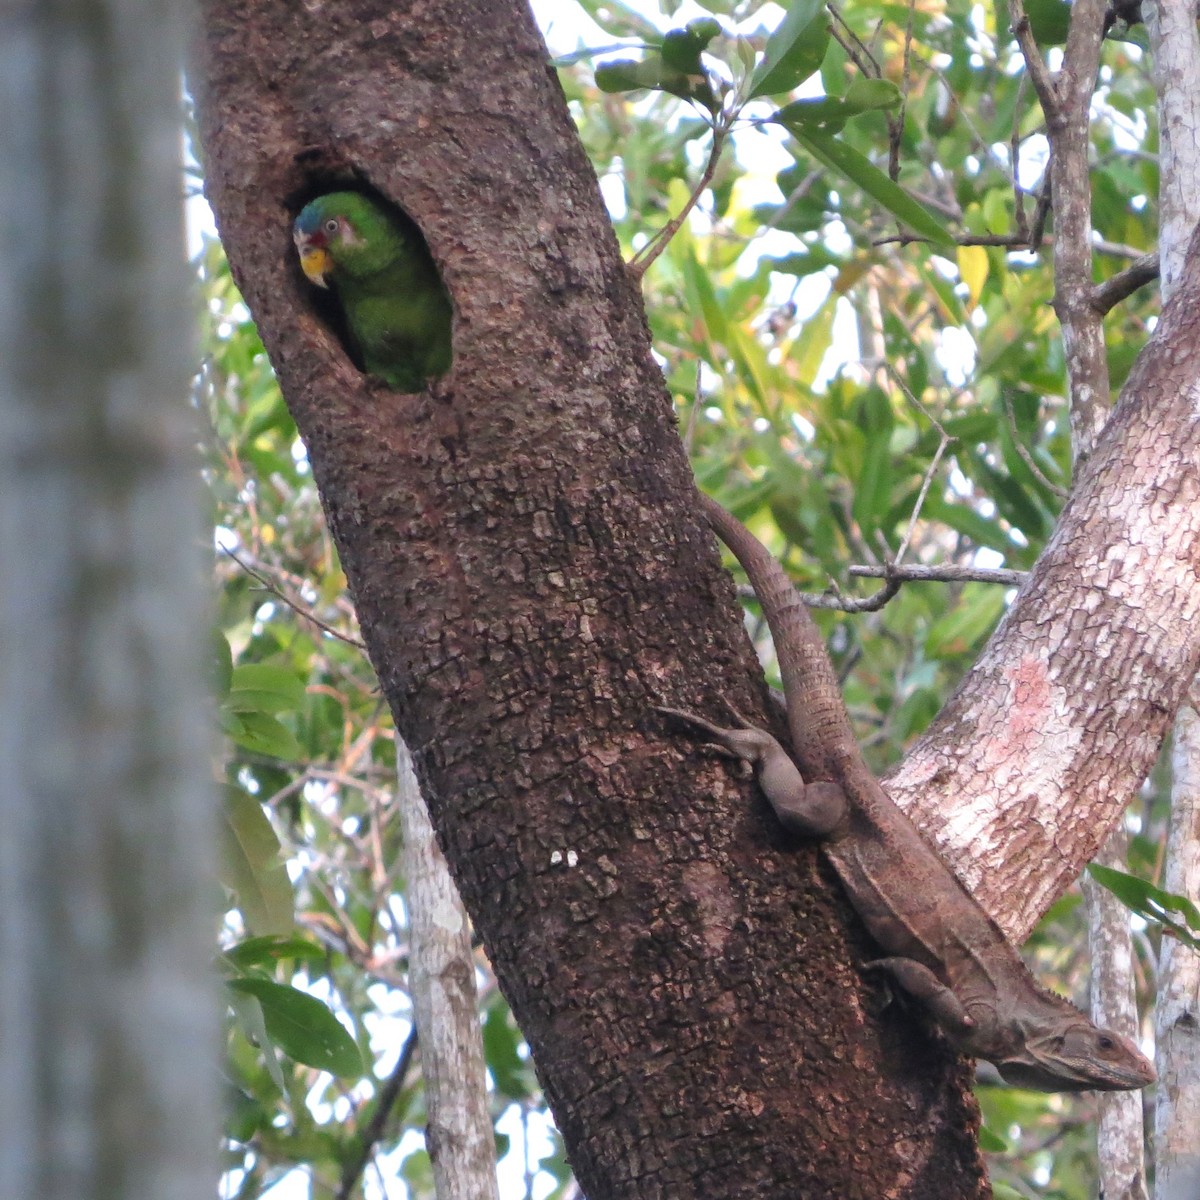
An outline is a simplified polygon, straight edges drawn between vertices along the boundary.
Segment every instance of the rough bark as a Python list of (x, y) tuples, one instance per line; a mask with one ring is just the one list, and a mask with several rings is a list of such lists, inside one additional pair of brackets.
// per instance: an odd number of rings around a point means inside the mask
[[(1186, 0), (1145, 0), (1143, 11), (1151, 49), (1160, 128), (1160, 251), (1163, 295), (1172, 294), (1180, 279), (1185, 263), (1184, 251), (1200, 210), (1200, 45), (1193, 6)], [(1155, 1014), (1156, 1048), (1160, 1083), (1155, 1096), (1156, 1200), (1180, 1200), (1200, 1194), (1200, 1158), (1195, 1135), (1200, 1118), (1200, 957), (1165, 938), (1161, 950)], [(1172, 806), (1163, 878), (1165, 888), (1193, 897), (1200, 893), (1200, 719), (1194, 709), (1196, 690), (1193, 680), (1191, 707), (1183, 706), (1176, 721), (1172, 761)]]
[[(1090, 1014), (1095, 1023), (1138, 1041), (1139, 1028), (1129, 910), (1111, 893), (1086, 874), (1082, 881), (1088, 924), (1088, 946), (1091, 965)], [(1107, 1200), (1147, 1200), (1145, 1164), (1143, 1097), (1141, 1092), (1111, 1092), (1098, 1095), (1097, 1139), (1100, 1194)], [(1127, 871), (1128, 835), (1120, 824), (1097, 855), (1098, 863)]]
[(1180, 279), (1188, 244), (1200, 204), (1200, 36), (1197, 31), (1195, 5), (1189, 0), (1143, 0), (1142, 10), (1150, 43), (1160, 131), (1161, 183), (1159, 201), (1160, 246), (1160, 270), (1164, 297), (1171, 294)]
[[(723, 691), (743, 709), (764, 713), (760, 674), (712, 540), (685, 507), (692, 485), (641, 311), (530, 14), (515, 3), (240, 4), (211, 0), (193, 87), (199, 99), (208, 189), (236, 279), (256, 319), (307, 447), (371, 653), (464, 900), (526, 1036), (588, 1199), (707, 1196), (974, 1197), (987, 1191), (970, 1134), (977, 1119), (962, 1073), (935, 1038), (858, 979), (848, 963), (866, 950), (860, 929), (809, 847), (786, 842), (747, 783), (648, 717), (655, 701), (702, 707)], [(361, 378), (314, 315), (290, 249), (289, 223), (301, 199), (356, 172), (404, 207), (423, 228), (455, 303), (455, 367), (431, 395), (396, 395)]]
[(210, 967), (214, 924), (210, 893), (215, 829), (203, 652), (208, 628), (200, 498), (187, 393), (192, 360), (181, 214), (178, 75), (183, 39), (180, 5), (132, 0), (63, 0), (0, 7), (0, 92), (7, 117), (0, 129), (0, 582), (0, 962), (0, 1196), (62, 1200), (200, 1200), (212, 1196), (217, 1181), (217, 1007)]
[[(1156, 1159), (1155, 1200), (1190, 1200), (1200, 1194), (1200, 1149), (1195, 1132), (1200, 1128), (1200, 955), (1173, 940), (1164, 937), (1161, 952), (1158, 1001), (1156, 1008), (1156, 1065), (1160, 1076), (1155, 1096), (1155, 1137)], [(1167, 890), (1194, 897), (1200, 894), (1200, 758), (1200, 719), (1191, 708), (1183, 709), (1176, 726), (1173, 758), (1173, 812), (1163, 885)]]
[(977, 664), (888, 782), (889, 791), (935, 842), (978, 898), (1009, 934), (1020, 940), (1096, 851), (1145, 776), (1200, 658), (1200, 485), (1195, 468), (1196, 429), (1200, 418), (1200, 242), (1194, 239), (1180, 282), (1079, 479), (1049, 543)]
[(1112, 409), (1102, 311), (1093, 303), (1090, 137), (1091, 102), (1100, 60), (1106, 0), (1076, 0), (1072, 7), (1069, 31), (1061, 69), (1055, 78), (1054, 102), (1045, 109), (1051, 156), (1050, 177), (1053, 198), (1054, 306), (1059, 318), (1067, 370), (1068, 396), (1074, 458), (1077, 465), (1089, 455)]
[(409, 984), (419, 1042), (427, 1114), (426, 1147), (432, 1163), (437, 1200), (499, 1200), (493, 1130), (489, 1108), (470, 929), (462, 903), (437, 843), (406, 745), (397, 742), (397, 803), (400, 809), (403, 843), (402, 862), (409, 933)]

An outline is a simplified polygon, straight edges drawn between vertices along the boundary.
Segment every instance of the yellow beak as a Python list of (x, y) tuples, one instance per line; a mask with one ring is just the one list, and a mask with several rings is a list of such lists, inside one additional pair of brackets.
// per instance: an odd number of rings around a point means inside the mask
[(303, 272), (311, 282), (323, 288), (328, 287), (325, 278), (332, 268), (333, 264), (332, 259), (327, 250), (323, 248), (308, 246), (301, 246), (300, 251), (300, 261)]

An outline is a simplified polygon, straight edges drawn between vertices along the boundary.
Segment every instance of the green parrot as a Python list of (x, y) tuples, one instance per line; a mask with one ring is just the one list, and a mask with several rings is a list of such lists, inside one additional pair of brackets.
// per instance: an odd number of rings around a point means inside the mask
[(305, 206), (294, 221), (293, 236), (303, 271), (310, 281), (325, 289), (331, 285), (345, 314), (349, 334), (367, 372), (380, 377), (398, 392), (423, 391), (428, 379), (444, 375), (451, 366), (451, 303), (439, 272), (417, 227), (405, 216), (358, 192), (340, 191), (318, 197)]

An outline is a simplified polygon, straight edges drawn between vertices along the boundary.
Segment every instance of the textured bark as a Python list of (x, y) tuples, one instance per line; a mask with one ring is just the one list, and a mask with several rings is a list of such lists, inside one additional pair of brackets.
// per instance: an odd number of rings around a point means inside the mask
[[(1156, 1159), (1155, 1200), (1191, 1200), (1200, 1195), (1200, 1147), (1196, 1135), (1200, 1125), (1200, 955), (1171, 939), (1162, 939), (1158, 1000), (1156, 1008), (1156, 1064), (1160, 1079), (1155, 1095), (1155, 1137)], [(1177, 723), (1173, 756), (1173, 812), (1163, 885), (1167, 890), (1196, 898), (1200, 893), (1200, 717), (1190, 708), (1184, 708)]]
[(17, 1200), (208, 1200), (218, 1177), (218, 1011), (213, 978), (212, 850), (216, 834), (204, 652), (208, 625), (200, 493), (187, 388), (193, 361), (181, 216), (178, 75), (184, 35), (180, 5), (129, 0), (61, 0), (0, 5), (0, 93), (7, 116), (0, 131), (0, 623), (0, 1080), (0, 1196)]
[(1200, 45), (1194, 0), (1142, 0), (1142, 11), (1150, 43), (1152, 69), (1157, 98), (1161, 166), (1159, 206), (1160, 244), (1160, 270), (1164, 297), (1172, 293), (1182, 273), (1186, 247), (1196, 223), (1200, 197)]
[(434, 833), (406, 746), (397, 742), (397, 803), (400, 809), (403, 844), (401, 861), (409, 932), (409, 985), (418, 1035), (427, 1114), (426, 1145), (432, 1164), (437, 1200), (499, 1200), (493, 1130), (489, 1106), (470, 930), (466, 915)]
[[(1191, 0), (1144, 0), (1143, 11), (1150, 42), (1160, 128), (1160, 251), (1163, 295), (1172, 294), (1184, 269), (1184, 250), (1200, 209), (1200, 44)], [(1155, 1012), (1156, 1056), (1160, 1082), (1155, 1094), (1156, 1200), (1186, 1200), (1200, 1194), (1200, 1154), (1195, 1133), (1200, 1127), (1200, 957), (1169, 939), (1162, 940)], [(1176, 721), (1172, 761), (1172, 808), (1164, 866), (1164, 887), (1194, 897), (1200, 893), (1200, 720), (1194, 707), (1183, 706)], [(1196, 705), (1193, 680), (1191, 705)]]
[[(1129, 910), (1110, 892), (1086, 874), (1082, 882), (1088, 925), (1088, 944), (1091, 966), (1090, 1015), (1097, 1024), (1137, 1041), (1139, 1034)], [(1106, 1200), (1147, 1200), (1145, 1167), (1143, 1097), (1142, 1092), (1112, 1092), (1099, 1094), (1097, 1138), (1100, 1193)], [(1128, 835), (1119, 825), (1096, 858), (1101, 864), (1127, 871)]]
[(1092, 237), (1090, 169), (1090, 109), (1100, 59), (1106, 0), (1074, 0), (1061, 71), (1055, 77), (1054, 100), (1045, 110), (1050, 150), (1050, 179), (1053, 199), (1054, 305), (1059, 319), (1067, 370), (1068, 396), (1074, 458), (1077, 465), (1089, 456), (1111, 410), (1107, 352), (1101, 311), (1093, 302)]
[[(462, 895), (525, 1034), (588, 1200), (628, 1197), (971, 1197), (987, 1193), (971, 1135), (977, 1118), (964, 1075), (937, 1038), (858, 978), (849, 961), (867, 950), (860, 928), (810, 847), (787, 842), (749, 785), (648, 716), (655, 701), (699, 708), (723, 692), (745, 711), (765, 712), (760, 673), (712, 539), (686, 507), (692, 484), (636, 293), (630, 286), (592, 175), (528, 11), (514, 3), (356, 1), (332, 5), (210, 0), (195, 75), (209, 193), (236, 279), (254, 315), (306, 444), (369, 648)], [(455, 303), (455, 367), (431, 395), (396, 395), (360, 377), (313, 313), (289, 243), (290, 218), (313, 189), (357, 173), (404, 207), (423, 229)]]
[(1153, 763), (1162, 738), (1200, 659), (1200, 479), (1196, 471), (1197, 428), (1200, 424), (1200, 242), (1194, 239), (1180, 282), (1079, 479), (1049, 544), (975, 667), (887, 783), (890, 794), (906, 808), (1003, 928), (1019, 940), (1096, 851)]

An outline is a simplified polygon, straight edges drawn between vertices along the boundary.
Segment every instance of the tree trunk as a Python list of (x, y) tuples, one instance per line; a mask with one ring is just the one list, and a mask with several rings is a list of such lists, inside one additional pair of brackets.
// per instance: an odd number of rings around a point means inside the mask
[(7, 117), (0, 130), (0, 464), (0, 779), (0, 1195), (15, 1200), (208, 1200), (217, 1183), (217, 1012), (212, 975), (215, 812), (211, 786), (211, 735), (203, 659), (208, 623), (201, 501), (187, 388), (193, 362), (181, 213), (179, 66), (184, 37), (181, 5), (120, 0), (6, 5), (0, 15), (0, 91)]
[(401, 853), (409, 933), (409, 988), (419, 1043), (427, 1113), (426, 1147), (431, 1160), (437, 1200), (499, 1200), (493, 1127), (488, 1105), (486, 1075), (470, 929), (463, 906), (436, 841), (407, 747), (398, 740), (396, 801), (400, 810), (403, 847)]
[[(309, 453), (373, 659), (463, 896), (528, 1041), (588, 1199), (705, 1196), (971, 1197), (985, 1194), (965, 1071), (929, 1032), (856, 976), (849, 962), (868, 951), (864, 935), (811, 848), (787, 841), (750, 785), (657, 723), (653, 704), (710, 705), (724, 692), (745, 711), (765, 712), (761, 676), (710, 535), (682, 506), (693, 487), (636, 293), (627, 279), (596, 185), (528, 11), (516, 4), (367, 2), (319, 7), (212, 0), (195, 76), (210, 196), (236, 278), (260, 328)], [(362, 378), (315, 317), (289, 242), (292, 215), (315, 188), (361, 176), (402, 205), (424, 230), (455, 303), (455, 368), (430, 395), (398, 395)]]

